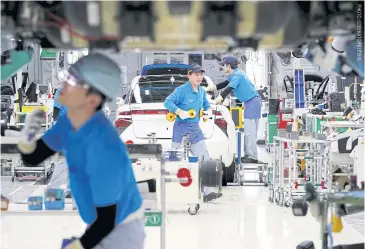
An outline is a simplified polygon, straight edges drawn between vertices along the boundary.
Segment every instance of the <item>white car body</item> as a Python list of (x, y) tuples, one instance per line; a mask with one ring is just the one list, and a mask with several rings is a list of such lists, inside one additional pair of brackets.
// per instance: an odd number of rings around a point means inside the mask
[[(119, 102), (115, 124), (117, 128), (122, 129), (120, 137), (125, 143), (146, 144), (149, 142), (148, 134), (156, 133), (157, 143), (162, 145), (163, 149), (167, 149), (171, 148), (173, 128), (174, 123), (167, 120), (165, 115), (169, 112), (164, 106), (164, 102), (148, 103), (142, 103), (140, 92), (139, 81), (141, 76), (137, 76), (132, 80), (131, 89), (124, 101)], [(222, 161), (226, 167), (229, 167), (233, 162), (237, 149), (237, 143), (235, 127), (234, 123), (231, 117), (230, 111), (224, 106), (211, 103), (211, 107), (213, 111), (213, 118), (204, 123), (201, 119), (200, 126), (205, 137), (206, 144), (209, 154), (212, 159), (217, 159)], [(227, 128), (227, 136), (217, 124), (224, 124), (224, 120)], [(207, 84), (214, 84), (208, 76), (204, 76)], [(133, 94), (134, 99), (134, 103), (128, 104)]]

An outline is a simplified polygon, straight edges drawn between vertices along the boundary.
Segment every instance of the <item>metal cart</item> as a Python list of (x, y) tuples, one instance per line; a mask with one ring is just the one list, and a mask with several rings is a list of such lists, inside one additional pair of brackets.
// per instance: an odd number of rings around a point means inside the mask
[[(273, 153), (273, 162), (272, 183), (269, 188), (269, 202), (275, 202), (281, 206), (289, 207), (293, 200), (304, 195), (305, 193), (303, 187), (306, 182), (312, 182), (318, 188), (325, 188), (326, 184), (329, 180), (328, 167), (327, 168), (328, 162), (325, 157), (325, 148), (329, 145), (329, 141), (316, 139), (309, 137), (301, 137), (298, 139), (291, 139), (283, 137), (274, 136)], [(297, 164), (298, 160), (304, 160), (306, 163), (304, 175), (303, 177), (299, 177), (299, 172)], [(287, 144), (288, 148), (286, 150), (284, 144)], [(303, 145), (305, 149), (298, 148)]]
[[(222, 165), (220, 161), (207, 159), (201, 160), (197, 157), (191, 154), (189, 139), (189, 133), (186, 133), (183, 137), (181, 147), (178, 148), (164, 149), (165, 165), (169, 172), (167, 180), (174, 183), (166, 185), (166, 198), (168, 198), (168, 203), (181, 204), (186, 204), (188, 207), (188, 212), (190, 215), (194, 215), (198, 213), (202, 199), (203, 187), (210, 187), (217, 188), (217, 192), (221, 191)], [(160, 166), (155, 160), (147, 159), (140, 159), (134, 163), (134, 172), (138, 182), (152, 180), (159, 177), (156, 176), (156, 168)], [(149, 135), (149, 144), (153, 144), (157, 141), (154, 133)], [(177, 180), (186, 178), (187, 182), (182, 182)], [(157, 187), (160, 183), (157, 179), (156, 183)], [(156, 191), (159, 191), (158, 186)]]
[[(334, 177), (338, 178), (341, 177), (345, 180), (341, 180), (341, 187), (343, 188), (345, 187), (345, 183), (349, 183), (349, 177), (354, 174), (354, 167), (355, 161), (350, 155), (350, 153), (331, 152), (331, 146), (333, 146), (333, 142), (339, 141), (340, 139), (345, 138), (350, 136), (354, 136), (357, 138), (364, 138), (364, 134), (365, 124), (343, 121), (338, 122), (321, 122), (322, 131), (329, 137), (330, 136), (339, 129), (350, 128), (353, 130), (351, 131), (345, 131), (332, 137), (327, 139), (332, 142), (329, 145), (328, 151), (326, 153), (326, 157), (329, 161), (330, 169), (329, 173), (331, 178)], [(330, 180), (328, 188), (332, 190), (332, 182)]]
[[(241, 162), (242, 154), (242, 135), (243, 137), (242, 133), (239, 129), (237, 132), (237, 155), (235, 159), (236, 161), (236, 168), (235, 172), (234, 183), (238, 184), (240, 186), (252, 185), (255, 186), (267, 186), (269, 181), (268, 176), (269, 172), (268, 171), (268, 164), (266, 163), (243, 163)], [(251, 174), (259, 176), (254, 180), (248, 180), (245, 176), (247, 174)]]

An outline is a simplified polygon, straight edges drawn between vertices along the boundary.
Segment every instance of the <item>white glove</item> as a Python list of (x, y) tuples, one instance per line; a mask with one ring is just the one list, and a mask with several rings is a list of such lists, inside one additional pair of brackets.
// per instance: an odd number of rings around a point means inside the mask
[(190, 117), (187, 111), (181, 110), (182, 109), (177, 109), (177, 111), (175, 112), (180, 118), (184, 120), (190, 118)]
[(216, 85), (212, 84), (211, 84), (207, 86), (206, 89), (207, 92), (212, 92), (216, 90), (217, 90), (217, 89)]
[(76, 239), (73, 241), (65, 247), (62, 249), (84, 249), (79, 239)]
[(211, 109), (206, 110), (208, 111), (203, 111), (203, 121), (205, 122), (210, 119), (213, 115), (213, 114)]
[(221, 103), (223, 101), (223, 97), (220, 95), (213, 101), (216, 101), (214, 102), (218, 104)]
[(28, 114), (27, 115), (25, 119), (25, 124), (21, 132), (22, 133), (21, 138), (18, 145), (19, 150), (25, 154), (34, 152), (35, 146), (35, 142), (37, 138), (37, 133), (41, 130), (42, 124), (44, 120), (44, 111), (41, 109), (37, 109), (32, 112)]

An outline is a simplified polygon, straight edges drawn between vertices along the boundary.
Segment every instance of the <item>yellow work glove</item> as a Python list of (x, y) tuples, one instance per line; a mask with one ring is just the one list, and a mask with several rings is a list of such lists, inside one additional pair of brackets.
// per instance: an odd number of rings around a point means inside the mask
[(177, 109), (175, 113), (176, 114), (182, 119), (184, 120), (190, 118), (189, 113), (186, 111), (179, 109)]
[(211, 109), (206, 110), (208, 111), (203, 111), (203, 121), (205, 122), (210, 119), (213, 115), (213, 114)]
[(213, 101), (216, 101), (214, 102), (218, 104), (221, 103), (223, 101), (223, 97), (220, 95)]
[(84, 249), (80, 241), (80, 240), (77, 239), (73, 241), (65, 247), (62, 249)]
[(208, 92), (212, 92), (216, 90), (217, 90), (217, 89), (216, 85), (212, 84), (209, 85), (204, 89)]

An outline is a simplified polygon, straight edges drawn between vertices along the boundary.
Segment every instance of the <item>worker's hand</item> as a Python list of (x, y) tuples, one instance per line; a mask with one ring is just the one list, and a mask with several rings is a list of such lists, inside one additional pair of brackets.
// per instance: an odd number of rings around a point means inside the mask
[(176, 111), (176, 113), (180, 118), (184, 120), (190, 118), (190, 117), (187, 111), (186, 111), (179, 109)]
[(216, 104), (218, 104), (222, 103), (223, 99), (224, 98), (220, 95), (214, 100)]
[(205, 88), (206, 92), (212, 92), (216, 90), (217, 90), (217, 89), (216, 85), (212, 84), (209, 85)]
[(208, 111), (203, 111), (203, 121), (205, 122), (211, 118), (212, 118), (213, 114), (211, 109), (206, 110)]
[(67, 245), (62, 248), (63, 249), (84, 249), (79, 239), (75, 239), (70, 242), (71, 243), (65, 244)]
[(36, 137), (37, 133), (41, 130), (42, 124), (44, 121), (44, 111), (41, 109), (37, 109), (32, 112), (28, 114), (27, 115), (25, 119), (25, 124), (23, 129), (22, 130), (23, 133), (26, 137), (26, 142), (30, 142), (36, 139)]
[(33, 152), (35, 150), (36, 142), (37, 137), (36, 136), (41, 129), (43, 121), (44, 121), (44, 111), (41, 109), (37, 109), (32, 112), (28, 114), (27, 115), (25, 119), (25, 124), (21, 132), (22, 134), (20, 140), (18, 144), (18, 147), (21, 152), (25, 154), (29, 154)]

